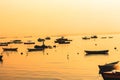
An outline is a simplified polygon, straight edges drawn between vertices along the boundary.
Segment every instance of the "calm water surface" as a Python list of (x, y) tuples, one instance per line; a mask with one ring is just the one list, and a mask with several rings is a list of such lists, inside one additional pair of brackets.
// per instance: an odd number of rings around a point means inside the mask
[[(65, 36), (68, 38), (74, 40), (70, 43), (72, 44), (56, 44), (57, 47), (52, 49), (46, 49), (43, 51), (31, 52), (27, 52), (27, 48), (31, 48), (35, 46), (33, 45), (15, 44), (11, 44), (7, 47), (18, 47), (18, 52), (4, 52), (2, 51), (2, 47), (1, 45), (0, 50), (3, 55), (3, 61), (0, 62), (0, 80), (103, 80), (101, 76), (102, 75), (97, 74), (99, 73), (98, 65), (119, 60), (120, 60), (120, 35), (98, 35), (98, 39), (84, 40), (81, 39), (83, 38), (80, 38), (84, 36)], [(84, 50), (98, 50), (101, 49), (106, 49), (110, 50), (109, 53), (109, 55), (94, 55), (86, 56)], [(43, 43), (37, 42), (37, 37), (34, 37), (30, 38), (10, 38), (0, 39), (1, 42), (8, 41), (16, 39), (20, 39), (23, 41), (32, 40), (36, 42), (36, 44), (40, 44), (41, 45)], [(51, 37), (51, 40), (48, 40), (44, 43), (47, 45), (51, 45), (51, 46), (55, 45), (54, 40), (59, 37)], [(105, 37), (113, 36), (113, 38), (111, 38), (101, 39), (102, 36), (107, 36)], [(114, 47), (117, 47), (117, 50), (114, 49)], [(23, 52), (23, 55), (21, 55), (21, 52)], [(97, 46), (94, 45), (97, 44)]]

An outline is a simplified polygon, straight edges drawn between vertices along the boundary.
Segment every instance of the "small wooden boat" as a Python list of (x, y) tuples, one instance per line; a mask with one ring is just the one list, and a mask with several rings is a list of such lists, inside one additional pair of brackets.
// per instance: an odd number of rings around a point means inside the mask
[(42, 42), (46, 40), (45, 39), (39, 38), (37, 40), (38, 42)]
[(86, 50), (84, 51), (88, 54), (108, 54), (108, 51), (110, 50), (96, 50), (92, 51), (90, 50)]
[(44, 38), (47, 40), (48, 40), (52, 39), (49, 37)]
[(91, 38), (84, 36), (86, 37), (82, 37), (83, 40), (89, 40)]
[(18, 48), (2, 48), (4, 52), (5, 51), (17, 51)]
[(119, 61), (115, 61), (117, 62), (108, 63), (103, 65), (98, 65), (99, 69), (100, 69), (99, 73), (102, 73), (106, 71), (110, 71), (115, 69), (115, 65), (119, 63)]
[(13, 40), (12, 43), (16, 44), (20, 44), (23, 43), (22, 40)]
[(43, 51), (45, 49), (41, 48), (27, 48), (28, 52), (37, 51)]
[(120, 72), (116, 71), (110, 71), (102, 73), (102, 76), (104, 80), (120, 80)]
[(2, 42), (1, 41), (0, 46), (8, 46), (8, 43), (6, 42)]
[(93, 35), (93, 36), (90, 37), (94, 39), (98, 38), (97, 35)]

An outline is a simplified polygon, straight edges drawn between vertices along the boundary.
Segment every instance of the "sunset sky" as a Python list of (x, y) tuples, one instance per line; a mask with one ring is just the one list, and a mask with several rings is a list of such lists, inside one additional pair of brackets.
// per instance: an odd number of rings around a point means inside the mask
[(4, 35), (12, 35), (17, 34), (24, 35), (41, 34), (45, 34), (50, 35), (50, 34), (54, 35), (59, 34), (67, 34), (86, 33), (90, 33), (115, 32), (119, 32), (120, 30), (120, 0), (0, 0), (0, 36), (1, 34)]

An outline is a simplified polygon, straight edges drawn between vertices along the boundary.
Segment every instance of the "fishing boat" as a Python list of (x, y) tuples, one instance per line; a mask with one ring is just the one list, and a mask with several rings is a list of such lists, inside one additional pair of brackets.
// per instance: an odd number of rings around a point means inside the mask
[(37, 51), (43, 51), (45, 49), (41, 48), (27, 48), (28, 52)]
[(100, 71), (98, 72), (101, 73), (102, 73), (106, 71), (111, 71), (115, 69), (115, 65), (119, 63), (119, 61), (114, 61), (116, 62), (109, 63), (102, 65), (98, 65)]
[(62, 37), (57, 39), (53, 42), (60, 44), (70, 44), (70, 41), (73, 41), (66, 38)]
[(18, 48), (2, 48), (4, 52), (5, 51), (17, 51)]
[(90, 38), (94, 39), (98, 38), (97, 35), (90, 36), (92, 37)]
[(86, 50), (84, 51), (88, 54), (108, 54), (108, 51), (110, 50), (92, 50), (94, 51), (90, 50)]
[(120, 80), (120, 71), (114, 71), (116, 70), (112, 71), (105, 72), (101, 74), (104, 80)]
[(8, 43), (6, 42), (2, 42), (1, 41), (0, 46), (8, 46)]
[(91, 38), (84, 36), (86, 37), (82, 37), (83, 40), (89, 40)]
[(38, 42), (42, 42), (46, 40), (45, 39), (39, 38), (37, 40)]
[(12, 43), (16, 44), (20, 44), (23, 43), (22, 40), (13, 40)]
[(49, 37), (44, 38), (47, 40), (48, 40), (52, 39)]

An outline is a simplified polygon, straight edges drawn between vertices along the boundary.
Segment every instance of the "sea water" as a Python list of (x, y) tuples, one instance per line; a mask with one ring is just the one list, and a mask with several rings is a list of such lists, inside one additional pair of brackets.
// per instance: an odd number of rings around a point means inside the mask
[[(35, 45), (42, 45), (42, 42), (38, 42), (37, 39), (40, 37), (34, 37), (34, 36), (29, 38), (19, 37), (9, 37), (2, 39), (0, 39), (0, 42), (2, 42), (19, 39), (26, 43), (27, 40), (31, 40), (36, 42), (36, 44), (28, 45), (22, 44), (9, 44), (9, 46), (0, 46), (0, 51), (3, 56), (2, 60), (0, 62), (0, 80), (103, 80), (102, 76), (99, 74), (99, 70), (98, 65), (100, 65), (111, 62), (118, 61), (120, 60), (120, 35), (118, 34), (114, 35), (96, 35), (99, 37), (96, 39), (84, 40), (82, 39), (83, 35), (77, 36), (64, 36), (67, 38), (72, 40), (70, 44), (60, 44), (54, 43), (55, 39), (59, 38), (57, 37), (51, 37), (51, 40), (46, 40), (45, 43), (46, 45), (50, 45), (52, 46), (56, 45), (56, 47), (51, 49), (46, 49), (43, 51), (28, 52), (27, 49), (28, 48), (33, 48), (34, 46)], [(105, 50), (103, 49), (108, 49), (109, 51), (108, 55), (85, 55), (87, 54), (83, 51), (86, 50)], [(17, 47), (19, 51), (15, 52), (11, 52), (7, 51), (7, 52), (2, 50), (3, 47)], [(108, 38), (103, 39), (100, 37), (105, 36)], [(109, 38), (109, 36), (111, 36), (114, 38)], [(113, 48), (117, 47), (116, 48), (116, 49)]]

